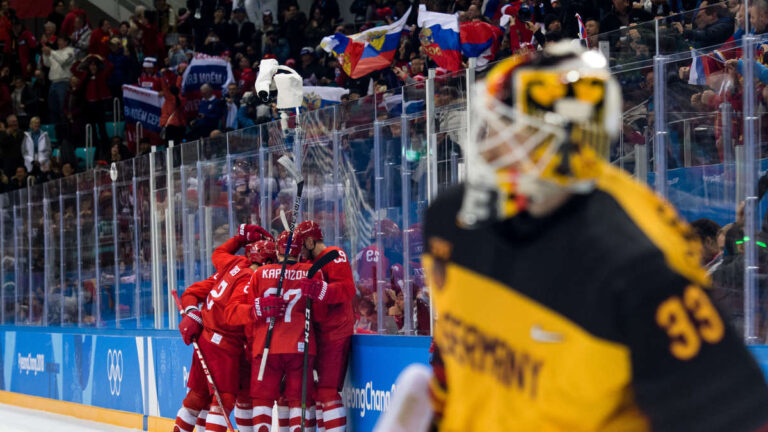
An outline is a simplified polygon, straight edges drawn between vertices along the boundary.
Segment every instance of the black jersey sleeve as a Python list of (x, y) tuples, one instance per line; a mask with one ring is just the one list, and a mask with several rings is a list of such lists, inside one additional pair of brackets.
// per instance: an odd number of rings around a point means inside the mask
[(662, 258), (656, 255), (636, 261), (644, 264), (625, 267), (615, 279), (619, 306), (617, 312), (618, 325), (625, 343), (630, 349), (633, 383), (637, 404), (648, 416), (655, 432), (711, 431), (754, 432), (768, 425), (768, 388), (761, 370), (738, 336), (728, 323), (724, 322), (705, 289), (690, 282), (670, 269)]

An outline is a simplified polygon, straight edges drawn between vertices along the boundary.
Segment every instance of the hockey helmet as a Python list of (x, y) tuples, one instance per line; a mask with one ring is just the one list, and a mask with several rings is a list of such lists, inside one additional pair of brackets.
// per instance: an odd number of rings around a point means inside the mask
[[(288, 240), (290, 236), (290, 231), (284, 231), (277, 237), (276, 244), (278, 254), (284, 254), (286, 250), (288, 244)], [(292, 257), (296, 257), (300, 254), (301, 248), (300, 244), (297, 243), (295, 237), (291, 243), (290, 249), (287, 255)]]
[(270, 240), (261, 240), (259, 241), (248, 244), (245, 249), (245, 255), (247, 259), (249, 259), (252, 264), (257, 264), (261, 265), (277, 262), (276, 248), (275, 243)]
[(490, 71), (485, 80), (475, 85), (475, 97), (471, 109), (476, 118), (470, 126), (472, 139), (464, 141), (464, 151), (468, 169), (464, 200), (459, 217), (460, 224), (470, 227), (484, 221), (511, 217), (525, 208), (533, 212), (534, 206), (563, 193), (585, 193), (591, 191), (600, 172), (599, 157), (607, 154), (611, 142), (619, 135), (621, 115), (621, 96), (618, 84), (609, 72), (606, 58), (598, 51), (585, 49), (570, 42), (559, 42), (547, 46), (543, 51), (521, 54), (502, 61)]
[(323, 235), (320, 227), (318, 223), (312, 220), (308, 220), (302, 222), (296, 227), (294, 235), (296, 240), (299, 245), (303, 245), (305, 240), (308, 238), (310, 238), (317, 242), (318, 241), (323, 241)]

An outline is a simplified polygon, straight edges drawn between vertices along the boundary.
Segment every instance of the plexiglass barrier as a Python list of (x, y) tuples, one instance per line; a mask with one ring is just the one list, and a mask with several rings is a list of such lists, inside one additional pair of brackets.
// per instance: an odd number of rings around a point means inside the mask
[[(471, 83), (485, 72), (470, 70), (431, 78), (415, 85), (384, 91), (351, 102), (196, 141), (170, 145), (164, 150), (0, 196), (0, 321), (5, 324), (118, 328), (175, 328), (178, 319), (169, 290), (183, 288), (214, 273), (210, 255), (244, 223), (257, 223), (276, 234), (283, 230), (281, 211), (291, 220), (297, 185), (277, 160), (289, 154), (299, 166), (306, 182), (297, 220), (314, 220), (321, 226), (327, 244), (343, 248), (352, 266), (358, 293), (354, 300), (355, 332), (430, 335), (434, 318), (430, 308), (430, 294), (421, 264), (423, 212), (438, 193), (462, 181), (466, 169), (461, 145), (469, 139)], [(756, 42), (745, 51), (743, 41), (681, 49), (672, 43), (669, 32), (678, 31), (676, 22), (695, 25), (695, 17), (686, 16), (619, 31), (617, 46), (644, 50), (637, 39), (655, 46), (646, 57), (618, 51), (610, 53), (613, 73), (621, 85), (623, 98), (622, 130), (608, 154), (610, 161), (673, 202), (683, 219), (719, 233), (704, 240), (704, 264), (711, 271), (713, 294), (728, 320), (752, 343), (765, 343), (768, 320), (764, 292), (768, 285), (768, 231), (763, 231), (766, 204), (759, 200), (768, 187), (768, 179), (759, 181), (768, 164), (762, 85), (754, 85), (761, 76)], [(656, 34), (666, 38), (655, 51)]]

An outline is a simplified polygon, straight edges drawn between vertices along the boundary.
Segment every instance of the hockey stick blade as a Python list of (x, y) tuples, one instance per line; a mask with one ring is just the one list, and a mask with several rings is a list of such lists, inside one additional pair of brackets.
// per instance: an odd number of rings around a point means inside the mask
[(285, 231), (289, 231), (290, 229), (286, 215), (283, 209), (280, 209), (280, 214), (279, 214), (283, 227)]
[(277, 162), (281, 165), (287, 170), (289, 175), (294, 178), (297, 183), (304, 181), (303, 177), (300, 172), (296, 168), (292, 160), (289, 156), (285, 155), (280, 157)]
[(323, 256), (313, 263), (308, 271), (307, 278), (312, 278), (320, 270), (326, 265), (332, 261), (340, 257), (339, 251), (334, 249)]

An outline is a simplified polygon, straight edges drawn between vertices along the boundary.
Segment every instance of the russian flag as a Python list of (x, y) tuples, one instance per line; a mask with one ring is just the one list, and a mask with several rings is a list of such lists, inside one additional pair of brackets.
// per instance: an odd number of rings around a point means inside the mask
[(576, 13), (575, 16), (577, 20), (579, 35), (579, 39), (582, 40), (586, 40), (587, 48), (589, 48), (589, 43), (586, 32), (584, 24), (582, 20), (582, 19), (578, 13)]
[(460, 23), (460, 36), (461, 50), (464, 55), (468, 57), (478, 57), (478, 66), (481, 67), (494, 58), (500, 46), (500, 40), (503, 35), (501, 28), (481, 21), (471, 21)]
[(327, 52), (331, 52), (338, 56), (343, 69), (352, 78), (359, 78), (377, 70), (383, 69), (390, 66), (399, 44), (402, 32), (410, 13), (410, 9), (397, 21), (389, 25), (372, 28), (363, 32), (350, 36), (339, 33), (323, 38), (321, 45)]
[(694, 48), (690, 48), (692, 57), (693, 58), (692, 63), (690, 67), (689, 78), (688, 83), (692, 85), (706, 85), (706, 74), (703, 62), (698, 52)]
[(426, 5), (422, 4), (419, 7), (419, 12), (417, 20), (417, 25), (421, 27), (420, 36), (420, 41), (426, 53), (436, 62), (438, 66), (451, 71), (458, 71), (461, 67), (461, 55), (459, 51), (459, 29), (458, 18), (456, 15), (426, 11)]
[(350, 90), (344, 88), (325, 86), (303, 86), (303, 102), (302, 107), (307, 110), (314, 110), (341, 103), (341, 96), (349, 94)]

